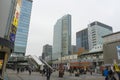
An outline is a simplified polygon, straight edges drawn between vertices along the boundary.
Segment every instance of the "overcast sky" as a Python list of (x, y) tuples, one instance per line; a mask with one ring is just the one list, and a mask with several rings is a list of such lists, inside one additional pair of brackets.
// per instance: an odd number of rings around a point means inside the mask
[(113, 32), (115, 32), (120, 31), (120, 0), (33, 0), (33, 4), (31, 16), (30, 26), (28, 39), (28, 43), (27, 48), (26, 55), (30, 54), (33, 55), (41, 56), (42, 53), (43, 45), (49, 44), (52, 45), (53, 43), (53, 31), (54, 25), (58, 19), (65, 15), (66, 14), (71, 14), (72, 16), (72, 35), (71, 33), (72, 40), (72, 44), (76, 44), (76, 32), (88, 27), (87, 26), (88, 24), (94, 21), (99, 21), (105, 24), (109, 25), (113, 27)]

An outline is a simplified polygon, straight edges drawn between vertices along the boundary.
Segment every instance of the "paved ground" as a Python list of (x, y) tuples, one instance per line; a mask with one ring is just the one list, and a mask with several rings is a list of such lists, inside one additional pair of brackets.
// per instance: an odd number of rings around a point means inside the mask
[[(22, 72), (21, 74), (21, 71), (18, 75), (16, 71), (11, 70), (7, 70), (6, 75), (6, 79), (4, 80), (46, 80), (46, 76), (42, 76), (40, 73), (36, 72), (32, 72), (32, 73), (30, 76), (28, 72)], [(92, 75), (89, 74), (89, 73), (85, 75), (80, 75), (79, 77), (75, 77), (74, 74), (71, 75), (67, 72), (66, 71), (63, 78), (59, 78), (58, 76), (58, 72), (56, 71), (57, 72), (53, 72), (51, 76), (51, 79), (49, 80), (104, 80), (104, 77), (98, 74), (95, 74), (95, 73)]]

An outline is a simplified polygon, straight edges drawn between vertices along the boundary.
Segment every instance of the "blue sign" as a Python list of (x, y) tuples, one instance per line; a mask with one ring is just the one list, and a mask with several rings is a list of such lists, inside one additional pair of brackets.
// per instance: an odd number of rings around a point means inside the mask
[(14, 33), (10, 33), (10, 41), (13, 42), (15, 41), (15, 34)]

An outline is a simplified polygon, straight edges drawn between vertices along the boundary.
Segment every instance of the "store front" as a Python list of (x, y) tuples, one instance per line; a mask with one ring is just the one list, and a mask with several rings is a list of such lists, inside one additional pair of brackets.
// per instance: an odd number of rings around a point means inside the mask
[(7, 62), (10, 55), (13, 49), (13, 44), (9, 41), (3, 38), (0, 38), (0, 80), (4, 80), (4, 76)]
[(2, 73), (3, 67), (4, 58), (5, 54), (2, 52), (0, 52), (0, 77), (2, 77)]

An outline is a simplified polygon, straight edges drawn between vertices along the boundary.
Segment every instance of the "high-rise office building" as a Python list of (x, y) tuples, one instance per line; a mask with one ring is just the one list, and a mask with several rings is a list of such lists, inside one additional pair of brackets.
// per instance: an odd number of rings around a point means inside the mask
[(28, 36), (29, 27), (31, 14), (32, 4), (33, 1), (31, 0), (22, 0), (21, 5), (21, 10), (19, 19), (18, 28), (16, 35), (15, 42), (14, 53), (13, 51), (12, 55), (19, 56), (24, 56), (26, 52), (26, 48)]
[(88, 25), (88, 34), (89, 46), (89, 50), (91, 50), (94, 46), (98, 45), (102, 45), (103, 44), (103, 40), (102, 36), (104, 36), (113, 32), (112, 27), (105, 24), (101, 23), (97, 21), (93, 22)]
[(86, 50), (90, 50), (94, 48), (95, 46), (99, 45), (103, 45), (103, 40), (102, 36), (109, 34), (113, 32), (112, 29), (112, 27), (105, 24), (101, 23), (97, 21), (93, 22), (88, 25), (88, 28), (82, 30), (76, 33), (76, 40), (77, 50), (78, 52), (80, 48), (84, 48)]
[(53, 50), (52, 59), (54, 59), (54, 60), (59, 58), (59, 57), (71, 54), (71, 15), (68, 14), (64, 16), (58, 20), (57, 21), (55, 25), (54, 26), (54, 31), (53, 46)]
[(84, 29), (76, 33), (76, 40), (77, 52), (80, 48), (84, 48), (85, 50), (89, 50), (88, 37), (88, 28), (87, 28), (85, 29)]
[(77, 51), (76, 46), (77, 45), (72, 45), (71, 48), (71, 54), (76, 54)]
[(48, 61), (52, 60), (52, 46), (47, 44), (43, 46), (42, 58), (47, 61)]

